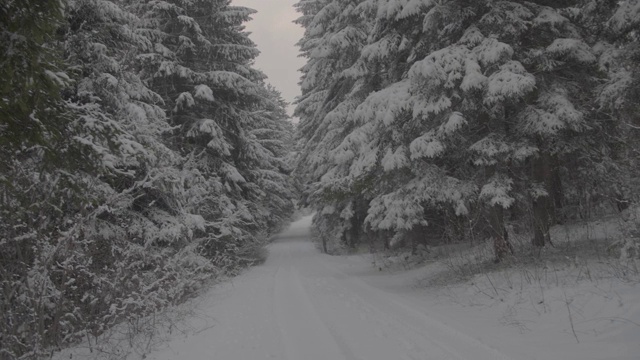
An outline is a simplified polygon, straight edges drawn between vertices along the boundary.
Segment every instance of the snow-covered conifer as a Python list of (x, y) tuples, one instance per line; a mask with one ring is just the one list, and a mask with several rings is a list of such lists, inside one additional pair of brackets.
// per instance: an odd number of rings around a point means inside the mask
[[(357, 6), (361, 15), (369, 18), (369, 33), (365, 43), (354, 46), (360, 53), (353, 65), (340, 73), (332, 71), (329, 76), (319, 76), (325, 67), (304, 75), (302, 81), (329, 81), (328, 91), (343, 90), (346, 95), (340, 98), (317, 96), (324, 108), (330, 103), (332, 112), (320, 113), (318, 105), (314, 110), (320, 117), (302, 116), (301, 135), (322, 151), (308, 151), (305, 159), (317, 157), (317, 165), (309, 167), (308, 174), (314, 171), (316, 203), (334, 210), (323, 213), (336, 215), (355, 198), (365, 196), (371, 203), (365, 225), (373, 229), (404, 231), (416, 224), (426, 225), (426, 211), (466, 216), (470, 208), (484, 216), (491, 237), (495, 239), (498, 259), (510, 250), (503, 224), (505, 211), (522, 212), (533, 203), (535, 231), (534, 244), (544, 246), (554, 209), (562, 205), (562, 186), (559, 163), (577, 154), (590, 126), (588, 122), (589, 102), (578, 89), (593, 86), (598, 75), (595, 67), (596, 57), (578, 23), (572, 4), (510, 1), (490, 2), (447, 1), (360, 1)], [(308, 33), (305, 44), (320, 54), (327, 54), (327, 47)], [(306, 109), (304, 93), (298, 110)], [(320, 64), (310, 56), (308, 67)], [(350, 226), (335, 215), (331, 215), (345, 227)], [(318, 139), (332, 139), (317, 147)], [(310, 132), (304, 127), (316, 123)], [(440, 221), (449, 221), (449, 214)]]
[[(370, 28), (371, 7), (365, 1), (343, 0), (326, 1), (322, 0), (301, 1), (297, 6), (302, 15), (298, 21), (305, 29), (305, 36), (298, 42), (303, 55), (310, 60), (302, 69), (303, 76), (301, 81), (302, 95), (299, 99), (295, 114), (301, 119), (298, 129), (300, 148), (297, 161), (298, 165), (296, 172), (305, 187), (305, 197), (310, 197), (316, 206), (340, 208), (339, 212), (324, 212), (315, 219), (316, 223), (334, 239), (343, 239), (333, 243), (355, 245), (363, 218), (362, 199), (349, 197), (327, 188), (327, 182), (332, 182), (325, 175), (333, 165), (330, 151), (340, 144), (354, 125), (350, 115), (369, 90), (361, 78), (365, 74), (357, 63), (361, 49), (366, 41)], [(357, 205), (349, 218), (340, 218), (339, 214), (342, 208)]]
[[(259, 124), (278, 127), (277, 122), (283, 121), (281, 114), (266, 118), (264, 113), (282, 106), (270, 96), (263, 83), (264, 75), (250, 66), (258, 51), (241, 24), (255, 11), (242, 7), (231, 6), (227, 0), (212, 1), (184, 1), (140, 3), (135, 10), (144, 21), (146, 29), (140, 29), (152, 41), (148, 52), (140, 55), (143, 66), (143, 77), (162, 98), (171, 124), (176, 128), (169, 139), (171, 146), (189, 159), (189, 169), (203, 177), (204, 183), (198, 185), (204, 195), (193, 199), (192, 209), (208, 221), (207, 237), (200, 240), (201, 248), (212, 258), (224, 253), (223, 249), (242, 248), (254, 244), (257, 230), (268, 232), (272, 230), (261, 225), (277, 226), (278, 221), (269, 223), (267, 213), (253, 209), (259, 202), (266, 207), (270, 193), (258, 185), (270, 171), (275, 198), (286, 203), (291, 197), (275, 187), (275, 182), (284, 187), (285, 180), (282, 172), (274, 165), (281, 154), (274, 154), (266, 144), (278, 132), (256, 136), (260, 131)], [(255, 174), (264, 170), (262, 175)]]
[(77, 0), (63, 2), (11, 2), (0, 5), (1, 35), (8, 51), (0, 59), (8, 81), (2, 84), (1, 160), (0, 252), (2, 257), (2, 288), (11, 291), (0, 313), (4, 357), (19, 358), (42, 356), (48, 348), (99, 335), (122, 320), (131, 322), (191, 296), (210, 276), (233, 271), (260, 258), (256, 251), (268, 234), (278, 229), (291, 213), (293, 196), (288, 178), (286, 139), (292, 134), (282, 100), (263, 83), (264, 75), (250, 66), (257, 51), (241, 28), (252, 10), (229, 6), (227, 1), (157, 1)]

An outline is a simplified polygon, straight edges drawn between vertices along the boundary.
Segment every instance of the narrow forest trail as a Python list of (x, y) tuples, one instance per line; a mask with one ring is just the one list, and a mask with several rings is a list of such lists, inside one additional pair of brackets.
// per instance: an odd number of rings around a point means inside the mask
[(232, 285), (212, 292), (205, 315), (213, 319), (212, 326), (196, 334), (171, 341), (161, 350), (146, 357), (155, 360), (184, 359), (248, 360), (257, 359), (304, 360), (466, 360), (511, 359), (479, 341), (456, 330), (431, 317), (425, 309), (414, 305), (402, 296), (371, 285), (359, 277), (356, 271), (370, 271), (365, 264), (346, 272), (336, 263), (339, 259), (319, 253), (309, 239), (310, 218), (305, 218), (295, 223), (270, 246), (270, 254), (265, 264), (249, 271), (233, 281)]

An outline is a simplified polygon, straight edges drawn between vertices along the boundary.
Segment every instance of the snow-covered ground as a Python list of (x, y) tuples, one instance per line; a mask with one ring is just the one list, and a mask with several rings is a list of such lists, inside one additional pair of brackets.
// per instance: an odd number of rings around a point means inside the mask
[[(162, 360), (185, 359), (245, 360), (262, 359), (298, 360), (447, 360), (532, 359), (551, 360), (640, 359), (640, 289), (637, 284), (620, 281), (582, 281), (552, 285), (547, 281), (519, 281), (526, 272), (513, 272), (509, 275), (481, 276), (452, 285), (435, 287), (420, 286), (420, 281), (439, 264), (434, 264), (407, 271), (381, 271), (373, 265), (369, 255), (331, 256), (320, 254), (309, 239), (310, 216), (291, 225), (270, 247), (267, 262), (226, 283), (217, 285), (202, 298), (195, 313), (200, 314), (184, 321), (188, 332), (175, 332), (153, 352), (145, 354), (146, 359)], [(547, 279), (570, 270), (546, 271)], [(59, 358), (70, 358), (65, 352)], [(532, 280), (537, 275), (529, 271)]]

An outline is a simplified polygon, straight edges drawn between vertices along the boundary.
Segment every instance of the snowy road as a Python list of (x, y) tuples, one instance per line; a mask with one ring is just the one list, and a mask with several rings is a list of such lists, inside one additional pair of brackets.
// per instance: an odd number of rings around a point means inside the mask
[(402, 296), (371, 285), (353, 271), (345, 271), (339, 258), (320, 254), (309, 240), (308, 230), (310, 219), (304, 218), (293, 225), (270, 246), (270, 254), (265, 264), (249, 271), (233, 281), (232, 285), (215, 290), (204, 305), (206, 315), (214, 320), (211, 327), (196, 334), (171, 341), (159, 352), (151, 354), (147, 358), (159, 360), (188, 359), (242, 360), (263, 359), (298, 360), (469, 360), (511, 359), (475, 339), (455, 330), (430, 316), (425, 309), (415, 305)]

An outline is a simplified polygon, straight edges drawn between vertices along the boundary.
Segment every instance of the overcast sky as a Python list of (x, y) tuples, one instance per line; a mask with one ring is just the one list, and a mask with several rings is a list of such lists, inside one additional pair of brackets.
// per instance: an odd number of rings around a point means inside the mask
[[(303, 29), (293, 22), (299, 15), (292, 6), (300, 0), (233, 0), (233, 5), (249, 7), (259, 12), (253, 16), (254, 20), (247, 24), (247, 30), (251, 32), (251, 38), (257, 45), (261, 53), (256, 62), (256, 67), (261, 70), (269, 77), (268, 81), (280, 91), (286, 101), (291, 102), (300, 94), (298, 84), (300, 76), (299, 70), (304, 64), (304, 59), (298, 57), (298, 49), (295, 45), (303, 34)], [(289, 114), (293, 112), (293, 106), (289, 106)]]

